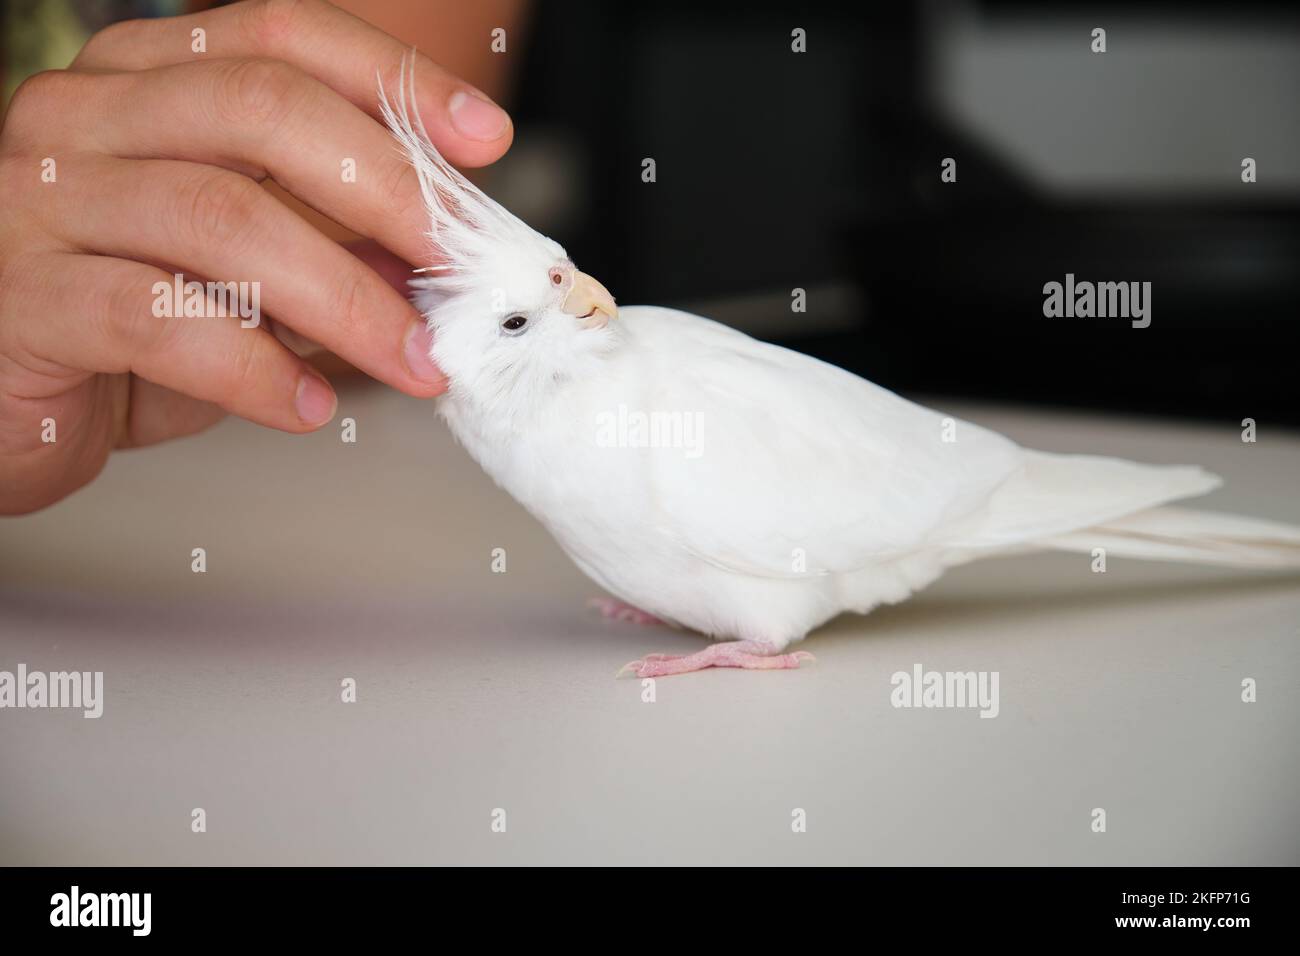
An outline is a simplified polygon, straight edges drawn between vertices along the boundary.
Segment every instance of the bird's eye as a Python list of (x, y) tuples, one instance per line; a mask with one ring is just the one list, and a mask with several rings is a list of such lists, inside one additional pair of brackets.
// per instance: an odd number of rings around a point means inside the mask
[(521, 314), (515, 314), (506, 318), (502, 323), (501, 327), (507, 334), (516, 335), (521, 333), (526, 326), (528, 320), (527, 317)]
[(564, 274), (562, 270), (558, 268), (552, 268), (549, 273), (552, 284), (556, 286), (561, 286), (564, 282)]

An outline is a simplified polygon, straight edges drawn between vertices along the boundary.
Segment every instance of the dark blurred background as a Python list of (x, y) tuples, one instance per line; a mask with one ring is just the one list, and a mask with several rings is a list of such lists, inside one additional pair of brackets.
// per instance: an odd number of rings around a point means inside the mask
[[(623, 302), (681, 306), (832, 361), (898, 391), (1240, 421), (1244, 417), (1296, 422), (1294, 324), (1300, 293), (1300, 113), (1300, 13), (1294, 3), (1166, 4), (959, 2), (837, 5), (683, 2), (632, 4), (571, 0), (538, 4), (513, 106), (518, 128), (514, 149), (488, 183), (499, 199), (560, 241)], [(1045, 318), (1043, 284), (1077, 280), (1152, 282), (1151, 326), (1140, 330), (1122, 318)], [(939, 181), (944, 157), (957, 160), (957, 182)], [(806, 29), (807, 53), (792, 53), (791, 30)], [(1090, 51), (1094, 27), (1106, 29), (1107, 53)], [(1244, 157), (1257, 161), (1257, 183), (1241, 182)], [(807, 290), (807, 312), (790, 310), (795, 286)], [(642, 159), (655, 159), (657, 182), (642, 182)]]

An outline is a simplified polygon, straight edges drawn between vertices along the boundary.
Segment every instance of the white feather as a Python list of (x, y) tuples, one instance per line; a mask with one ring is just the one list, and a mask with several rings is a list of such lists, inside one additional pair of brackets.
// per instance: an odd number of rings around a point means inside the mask
[[(1216, 487), (1218, 478), (1192, 466), (1156, 467), (1097, 457), (1051, 455), (1022, 449), (1001, 435), (927, 410), (829, 364), (761, 342), (701, 317), (655, 307), (626, 307), (606, 329), (585, 329), (564, 312), (545, 270), (567, 259), (561, 247), (530, 229), (454, 172), (409, 117), (404, 90), (395, 109), (383, 102), (384, 115), (418, 171), (443, 271), (416, 284), (437, 336), (433, 355), (452, 381), (438, 408), (460, 441), (491, 476), (544, 524), (579, 567), (606, 589), (637, 608), (710, 635), (756, 641), (775, 653), (834, 615), (901, 600), (953, 566), (976, 558), (1037, 548), (1110, 548), (1119, 554), (1261, 566), (1300, 564), (1300, 529), (1156, 507)], [(699, 447), (658, 447), (608, 440), (609, 423), (625, 412), (695, 424)], [(503, 337), (489, 290), (531, 317), (527, 335)]]
[[(443, 297), (480, 291), (485, 276), (518, 265), (521, 252), (539, 252), (551, 260), (564, 258), (563, 249), (529, 227), (485, 194), (443, 159), (429, 138), (414, 102), (414, 58), (404, 58), (396, 104), (391, 103), (379, 78), (380, 107), (382, 115), (416, 171), (430, 225), (430, 259), (437, 264), (420, 269), (434, 274), (413, 284)], [(408, 110), (408, 88), (412, 99)]]

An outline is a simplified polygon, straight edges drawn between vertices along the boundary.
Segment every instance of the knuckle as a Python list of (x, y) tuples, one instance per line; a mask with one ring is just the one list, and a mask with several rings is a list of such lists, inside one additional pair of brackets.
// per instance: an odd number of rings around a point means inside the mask
[(266, 198), (261, 188), (245, 177), (231, 173), (193, 175), (176, 190), (174, 218), (178, 233), (194, 248), (205, 247), (210, 244), (237, 245), (245, 243), (256, 230), (262, 203)]
[(148, 22), (141, 19), (129, 19), (116, 22), (108, 25), (91, 36), (73, 61), (73, 67), (113, 59), (116, 52), (131, 47), (137, 35), (146, 28)]
[(276, 48), (285, 37), (301, 31), (305, 22), (315, 13), (319, 3), (315, 0), (257, 0), (248, 7), (248, 26), (252, 39), (264, 48)]
[(384, 209), (407, 209), (414, 204), (423, 209), (419, 181), (414, 168), (408, 163), (394, 157), (386, 160), (377, 185), (379, 191), (378, 196), (385, 204)]
[(33, 75), (20, 84), (11, 98), (4, 124), (6, 134), (19, 134), (27, 138), (40, 127), (50, 127), (51, 117), (65, 110), (69, 101), (81, 95), (86, 77), (64, 70), (47, 70)]
[(361, 341), (369, 315), (373, 314), (375, 297), (368, 281), (367, 273), (361, 268), (347, 269), (337, 280), (332, 299), (338, 305), (334, 315), (341, 335), (348, 341)]
[(257, 382), (262, 375), (264, 366), (262, 351), (259, 347), (262, 336), (239, 335), (235, 337), (236, 344), (228, 356), (226, 364), (231, 383), (243, 388)]
[(0, 333), (17, 323), (18, 318), (25, 310), (24, 305), (29, 296), (28, 282), (39, 273), (29, 265), (29, 257), (21, 253), (0, 257)]
[(104, 334), (114, 340), (129, 343), (133, 354), (152, 350), (168, 331), (168, 326), (177, 320), (155, 317), (152, 308), (152, 284), (147, 285), (141, 280), (133, 281), (123, 277), (113, 282), (99, 299), (99, 305), (92, 315), (92, 321), (96, 321)]
[(259, 125), (278, 122), (291, 115), (304, 93), (303, 75), (296, 68), (282, 61), (270, 59), (241, 59), (222, 64), (216, 83), (216, 100), (218, 113), (221, 119), (229, 123)]

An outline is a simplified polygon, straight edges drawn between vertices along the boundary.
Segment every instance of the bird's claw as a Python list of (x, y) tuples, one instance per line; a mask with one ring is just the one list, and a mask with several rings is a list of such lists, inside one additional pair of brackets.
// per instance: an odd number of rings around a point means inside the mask
[(616, 679), (631, 676), (650, 678), (685, 673), (712, 667), (734, 667), (746, 669), (798, 669), (804, 662), (815, 663), (816, 659), (811, 652), (798, 651), (787, 654), (759, 654), (751, 652), (755, 645), (745, 642), (725, 642), (712, 645), (694, 654), (684, 655), (649, 654), (622, 667), (616, 675)]

